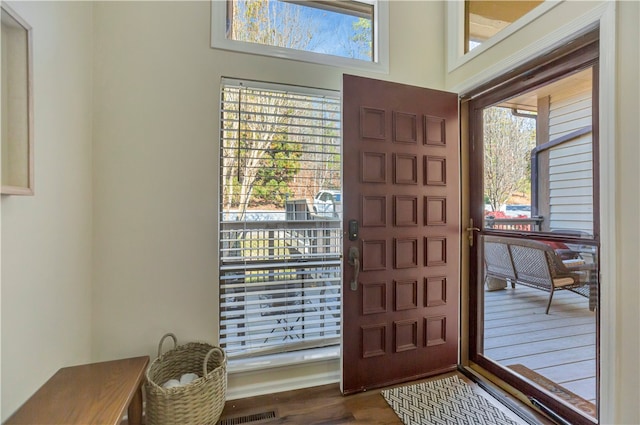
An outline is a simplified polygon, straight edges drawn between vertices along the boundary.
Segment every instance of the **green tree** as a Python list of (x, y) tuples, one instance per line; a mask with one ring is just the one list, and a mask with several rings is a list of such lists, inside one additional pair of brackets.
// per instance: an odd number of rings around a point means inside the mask
[(295, 49), (305, 50), (313, 38), (313, 29), (307, 25), (303, 26), (299, 8), (292, 4), (280, 1), (276, 9), (276, 2), (267, 0), (232, 1), (232, 25), (231, 39), (236, 40)]
[(372, 45), (373, 47), (372, 38), (372, 28), (371, 26), (372, 22), (370, 19), (362, 18), (358, 18), (358, 21), (353, 23), (354, 34), (352, 38), (353, 43), (357, 46), (360, 55), (365, 58), (372, 60), (373, 58)]
[(255, 186), (255, 181), (263, 165), (263, 158), (277, 135), (282, 133), (284, 128), (289, 124), (290, 118), (287, 113), (289, 109), (286, 94), (280, 93), (240, 88), (236, 91), (229, 90), (228, 96), (225, 100), (225, 110), (223, 134), (223, 201), (227, 211), (237, 205), (240, 209), (237, 220), (243, 220)]
[(286, 139), (284, 135), (280, 135), (271, 143), (271, 147), (265, 154), (262, 161), (262, 166), (258, 172), (254, 184), (254, 196), (252, 202), (254, 204), (271, 204), (282, 207), (289, 196), (293, 195), (293, 191), (288, 185), (300, 171), (300, 160), (302, 156), (302, 145)]

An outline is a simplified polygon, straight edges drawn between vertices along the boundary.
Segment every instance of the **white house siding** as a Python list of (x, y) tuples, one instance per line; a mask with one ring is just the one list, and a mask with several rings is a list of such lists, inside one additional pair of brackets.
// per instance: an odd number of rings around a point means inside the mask
[[(593, 233), (593, 174), (592, 133), (588, 133), (551, 149), (549, 155), (549, 178), (550, 226), (551, 230), (560, 229), (570, 229)], [(588, 126), (592, 125), (592, 107), (591, 90), (578, 93), (562, 93), (554, 94), (551, 98), (549, 124), (549, 140), (552, 141)]]

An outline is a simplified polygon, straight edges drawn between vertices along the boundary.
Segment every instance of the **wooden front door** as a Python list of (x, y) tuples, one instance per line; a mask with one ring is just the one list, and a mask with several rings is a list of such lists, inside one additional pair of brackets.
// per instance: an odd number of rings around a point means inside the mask
[(343, 80), (343, 201), (345, 230), (344, 247), (342, 389), (345, 394), (411, 380), (452, 370), (458, 365), (458, 312), (460, 231), (459, 218), (459, 173), (458, 100), (456, 94), (346, 75)]

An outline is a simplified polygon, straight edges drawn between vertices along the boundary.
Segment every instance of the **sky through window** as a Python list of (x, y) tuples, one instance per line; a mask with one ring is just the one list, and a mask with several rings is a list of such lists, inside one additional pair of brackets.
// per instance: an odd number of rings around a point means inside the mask
[(373, 6), (369, 6), (371, 11), (368, 16), (362, 17), (362, 13), (345, 10), (331, 10), (321, 6), (315, 7), (313, 3), (301, 4), (282, 1), (252, 0), (233, 0), (233, 20), (231, 38), (236, 40), (306, 51), (367, 61), (373, 61), (372, 24)]

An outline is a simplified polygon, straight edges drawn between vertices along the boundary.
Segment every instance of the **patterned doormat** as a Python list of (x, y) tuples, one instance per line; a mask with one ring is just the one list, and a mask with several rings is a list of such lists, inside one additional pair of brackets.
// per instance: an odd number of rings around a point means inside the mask
[(508, 366), (508, 367), (529, 380), (537, 384), (557, 397), (567, 402), (583, 412), (595, 418), (596, 416), (596, 406), (592, 403), (584, 399), (563, 387), (521, 364), (516, 364)]
[(472, 388), (455, 375), (450, 377), (382, 391), (382, 395), (405, 425), (450, 425), (486, 424), (499, 425), (517, 425), (517, 423), (508, 417), (481, 395), (474, 392)]

